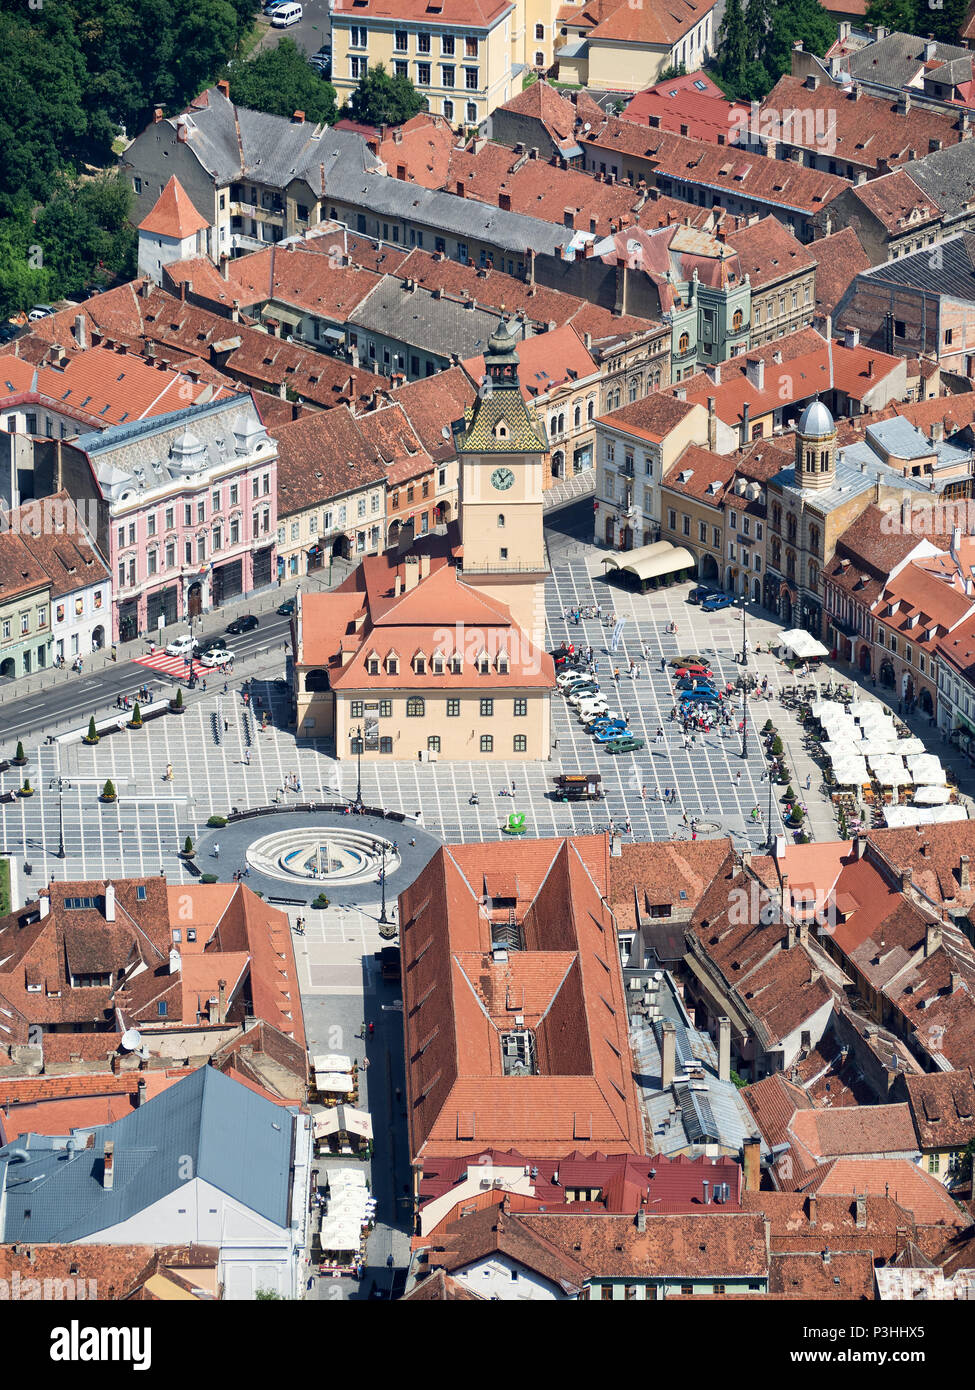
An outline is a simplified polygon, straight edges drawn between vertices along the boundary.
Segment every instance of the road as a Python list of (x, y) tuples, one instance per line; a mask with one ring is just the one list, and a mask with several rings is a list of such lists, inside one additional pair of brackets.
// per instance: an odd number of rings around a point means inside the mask
[[(64, 730), (84, 724), (92, 714), (98, 715), (111, 713), (119, 694), (133, 696), (142, 685), (148, 684), (153, 694), (173, 692), (176, 682), (172, 676), (162, 674), (130, 659), (108, 667), (99, 672), (78, 677), (67, 670), (55, 686), (18, 696), (12, 682), (3, 707), (2, 722), (7, 739), (12, 743), (43, 731)], [(241, 667), (256, 656), (265, 657), (271, 648), (290, 640), (290, 618), (273, 613), (260, 619), (260, 626), (252, 632), (227, 638), (237, 658), (234, 684), (239, 683)], [(198, 632), (201, 639), (223, 633), (227, 624), (219, 619)], [(218, 672), (214, 672), (213, 683), (226, 679)]]
[(328, 0), (302, 0), (303, 20), (297, 25), (281, 29), (271, 28), (267, 20), (259, 20), (262, 25), (267, 24), (267, 31), (254, 50), (255, 53), (274, 46), (283, 38), (291, 39), (302, 51), (309, 55), (313, 54), (323, 45), (330, 42), (331, 26)]

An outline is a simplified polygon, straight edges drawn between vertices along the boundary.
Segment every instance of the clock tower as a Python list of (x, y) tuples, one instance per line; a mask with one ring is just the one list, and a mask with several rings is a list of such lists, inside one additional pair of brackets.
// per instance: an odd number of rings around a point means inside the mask
[(544, 646), (544, 583), (548, 573), (543, 534), (543, 470), (548, 444), (544, 425), (525, 401), (519, 384), (517, 344), (503, 322), (490, 338), (484, 357), (486, 375), (477, 399), (458, 428), (457, 447), (460, 463), (460, 514), (464, 582), (496, 597), (510, 607), (513, 618), (537, 646)]

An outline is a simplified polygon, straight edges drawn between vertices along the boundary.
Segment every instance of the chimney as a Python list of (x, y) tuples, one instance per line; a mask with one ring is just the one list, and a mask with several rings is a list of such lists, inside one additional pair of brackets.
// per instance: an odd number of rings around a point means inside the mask
[(511, 196), (509, 192), (500, 191), (498, 195), (498, 206), (501, 211), (511, 212)]
[(710, 1184), (708, 1180), (702, 1180), (702, 1196), (704, 1205), (710, 1205), (711, 1203)]
[(647, 1223), (646, 1210), (641, 1206), (636, 1217), (636, 1227), (639, 1233), (645, 1233), (647, 1228)]
[(900, 878), (900, 892), (905, 893), (913, 886), (912, 882), (913, 878), (913, 871), (912, 867), (908, 866), (901, 871)]
[(854, 841), (853, 846), (855, 858), (859, 860), (863, 858), (865, 854), (868, 842), (865, 836), (857, 836)]
[(817, 1195), (814, 1193), (809, 1193), (807, 1201), (808, 1224), (814, 1227), (817, 1223), (818, 1217), (818, 1206)]
[(860, 331), (858, 327), (847, 327), (843, 329), (844, 341), (844, 346), (851, 349), (859, 346), (860, 336)]
[(897, 106), (897, 110), (898, 114), (905, 115), (909, 113), (911, 109), (911, 98), (909, 94), (903, 91), (898, 95)]
[(721, 1081), (730, 1081), (731, 1041), (731, 1023), (729, 1018), (721, 1015), (718, 1019), (718, 1074)]
[(855, 1214), (856, 1225), (858, 1229), (864, 1229), (867, 1224), (867, 1206), (865, 1194), (857, 1194), (855, 1198)]
[(537, 160), (539, 155), (539, 151), (537, 147), (532, 147), (529, 151), (529, 159), (533, 160)]
[(748, 401), (743, 404), (742, 427), (742, 439), (741, 441), (743, 445), (749, 443), (750, 423), (750, 407)]
[(675, 392), (675, 398), (680, 401), (686, 401), (687, 397), (686, 388), (677, 388)]
[(760, 1138), (750, 1136), (745, 1138), (743, 1145), (743, 1156), (744, 1186), (746, 1191), (758, 1191), (760, 1186)]
[(79, 314), (75, 317), (74, 326), (74, 336), (77, 347), (82, 350), (87, 349), (87, 322), (84, 314)]
[(929, 38), (925, 41), (923, 53), (925, 62), (929, 62), (935, 59), (937, 45), (935, 41)]
[(937, 923), (929, 923), (926, 928), (924, 952), (924, 957), (928, 958), (942, 945), (942, 934), (940, 925)]
[(663, 1089), (667, 1089), (672, 1085), (676, 1069), (676, 1029), (673, 1022), (666, 1020), (661, 1024), (662, 1040), (662, 1071), (661, 1084)]
[(707, 401), (708, 417), (707, 434), (708, 448), (712, 453), (717, 453), (717, 430), (716, 399), (710, 396)]
[(114, 922), (116, 918), (116, 906), (114, 885), (110, 882), (106, 884), (104, 894), (104, 912), (105, 920), (109, 922)]
[(39, 895), (38, 902), (40, 917), (42, 919), (46, 918), (49, 914), (50, 910), (50, 898), (48, 893), (43, 893)]
[(960, 526), (954, 526), (952, 530), (950, 552), (953, 558), (957, 561), (959, 557), (959, 553), (961, 537), (961, 530)]
[(967, 855), (962, 855), (960, 859), (960, 887), (966, 891), (970, 890), (970, 857)]
[(225, 979), (218, 980), (218, 1022), (221, 1024), (225, 1023), (227, 1014), (227, 983)]
[(221, 94), (229, 100), (230, 93), (229, 90), (229, 80), (219, 80), (216, 85)]
[(455, 191), (457, 197), (463, 199), (465, 196), (465, 185), (463, 181), (459, 180), (456, 183), (456, 187)]
[(159, 107), (155, 107), (153, 113), (153, 123), (161, 123), (164, 117), (163, 109)]
[(145, 1079), (140, 1077), (138, 1081), (136, 1103), (137, 1108), (145, 1104), (147, 1099), (147, 1083)]
[(814, 74), (808, 74), (805, 79), (805, 87), (809, 90), (815, 91), (818, 86), (817, 76)]
[(762, 359), (748, 358), (746, 361), (746, 379), (759, 391), (764, 390), (765, 361)]
[(109, 1140), (104, 1142), (103, 1159), (103, 1186), (105, 1190), (112, 1190), (114, 1186), (114, 1142)]

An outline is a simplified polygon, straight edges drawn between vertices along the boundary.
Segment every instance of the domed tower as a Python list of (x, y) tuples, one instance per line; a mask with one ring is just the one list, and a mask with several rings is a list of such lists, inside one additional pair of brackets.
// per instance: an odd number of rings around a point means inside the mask
[(519, 381), (517, 341), (503, 321), (491, 336), (484, 355), (485, 379), (456, 436), (460, 465), (460, 519), (463, 548), (463, 575), (465, 583), (479, 587), (508, 604), (516, 621), (536, 643), (544, 641), (544, 583), (547, 572), (543, 531), (543, 464), (549, 446), (545, 428), (532, 407), (525, 402)]
[(799, 422), (796, 439), (795, 469), (796, 483), (804, 490), (826, 490), (834, 485), (836, 473), (836, 428), (834, 420), (828, 408), (817, 398), (805, 408)]

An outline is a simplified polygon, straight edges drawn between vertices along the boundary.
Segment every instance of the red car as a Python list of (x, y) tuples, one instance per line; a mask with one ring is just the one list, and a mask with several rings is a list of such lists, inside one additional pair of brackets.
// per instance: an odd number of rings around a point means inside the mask
[(681, 666), (676, 668), (676, 674), (677, 678), (688, 677), (699, 680), (708, 679), (712, 678), (712, 671), (704, 665), (690, 665), (688, 666)]

